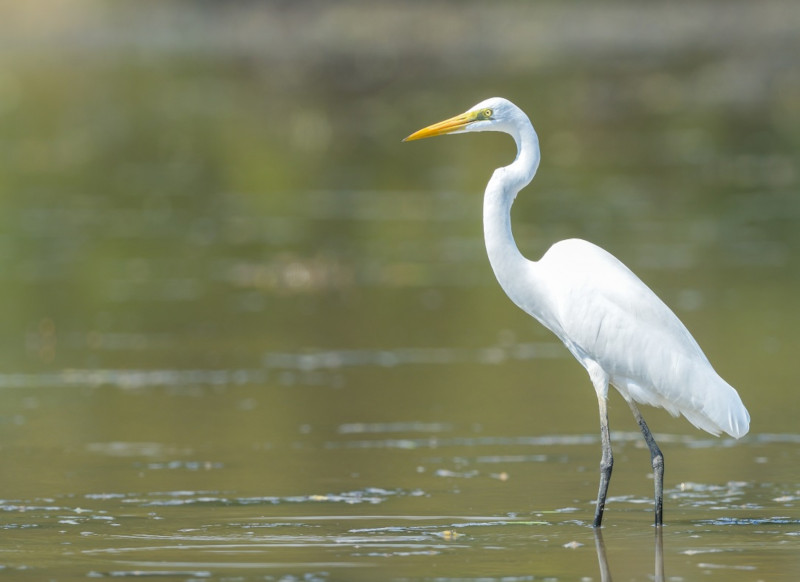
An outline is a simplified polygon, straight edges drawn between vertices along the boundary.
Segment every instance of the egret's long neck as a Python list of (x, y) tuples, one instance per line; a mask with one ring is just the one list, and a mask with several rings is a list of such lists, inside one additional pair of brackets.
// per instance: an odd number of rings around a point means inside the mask
[(532, 306), (526, 304), (524, 297), (530, 295), (530, 281), (524, 281), (523, 273), (529, 273), (531, 264), (518, 250), (512, 234), (510, 213), (513, 202), (518, 192), (531, 181), (538, 167), (540, 154), (537, 135), (526, 116), (524, 122), (516, 125), (511, 133), (515, 140), (518, 150), (516, 159), (508, 166), (496, 169), (486, 188), (484, 199), (484, 211), (483, 215), (485, 242), (490, 262), (499, 283), (510, 298), (519, 306), (529, 312)]

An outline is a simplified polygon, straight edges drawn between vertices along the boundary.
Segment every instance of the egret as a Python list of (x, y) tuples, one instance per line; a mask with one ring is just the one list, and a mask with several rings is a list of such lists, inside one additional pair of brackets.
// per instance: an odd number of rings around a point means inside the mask
[(429, 126), (409, 135), (404, 141), (457, 133), (492, 131), (508, 133), (516, 141), (517, 155), (512, 164), (495, 170), (485, 189), (483, 211), (484, 235), (489, 260), (499, 284), (514, 303), (554, 333), (587, 371), (598, 398), (601, 441), (600, 481), (593, 526), (601, 526), (613, 464), (607, 409), (609, 385), (614, 386), (630, 407), (650, 451), (655, 490), (655, 526), (662, 526), (664, 458), (636, 403), (664, 408), (675, 417), (681, 414), (695, 426), (717, 436), (723, 431), (737, 439), (749, 432), (749, 414), (735, 389), (719, 376), (691, 334), (675, 314), (636, 275), (611, 254), (592, 243), (575, 238), (554, 243), (538, 261), (527, 260), (519, 251), (512, 235), (510, 211), (518, 192), (532, 181), (540, 161), (539, 139), (526, 113), (504, 98), (492, 98), (482, 101), (464, 113)]

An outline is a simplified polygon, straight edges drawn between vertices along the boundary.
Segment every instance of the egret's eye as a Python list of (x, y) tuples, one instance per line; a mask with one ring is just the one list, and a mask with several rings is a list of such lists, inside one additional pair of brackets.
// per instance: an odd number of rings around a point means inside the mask
[(489, 119), (492, 117), (493, 111), (492, 109), (488, 108), (481, 110), (479, 117), (482, 119)]

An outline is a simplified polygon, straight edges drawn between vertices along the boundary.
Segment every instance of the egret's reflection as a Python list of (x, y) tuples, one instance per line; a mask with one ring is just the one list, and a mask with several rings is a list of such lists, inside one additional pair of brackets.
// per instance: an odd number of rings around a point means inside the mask
[[(602, 532), (601, 528), (594, 528), (595, 543), (600, 571), (601, 582), (611, 582), (612, 579), (608, 563)], [(655, 528), (655, 546), (654, 553), (655, 557), (654, 572), (654, 578), (655, 582), (664, 582), (663, 541), (663, 534), (661, 526)]]

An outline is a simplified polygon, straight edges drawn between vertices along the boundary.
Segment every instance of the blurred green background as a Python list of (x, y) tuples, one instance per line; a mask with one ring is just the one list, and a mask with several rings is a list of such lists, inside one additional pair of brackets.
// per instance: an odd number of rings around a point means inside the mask
[[(493, 168), (511, 161), (512, 140), (495, 134), (401, 144), (403, 136), (496, 94), (510, 98), (529, 113), (540, 135), (544, 155), (539, 174), (514, 207), (515, 238), (525, 254), (535, 259), (554, 241), (575, 235), (603, 246), (636, 271), (685, 321), (722, 375), (740, 390), (757, 431), (794, 431), (800, 398), (795, 390), (800, 259), (798, 12), (796, 2), (726, 3), (394, 2), (55, 2), (6, 4), (0, 21), (0, 247), (3, 309), (0, 314), (0, 385), (11, 388), (253, 384), (271, 392), (286, 387), (387, 387), (367, 410), (355, 412), (352, 396), (322, 391), (293, 412), (297, 426), (314, 420), (331, 429), (347, 421), (415, 419), (437, 397), (457, 408), (435, 416), (468, 422), (494, 415), (529, 433), (531, 414), (542, 431), (589, 431), (596, 422), (589, 382), (549, 333), (509, 303), (494, 281), (482, 244), (481, 194)], [(498, 393), (527, 412), (517, 420), (508, 405), (491, 410)], [(694, 430), (663, 416), (664, 431)], [(576, 398), (586, 401), (577, 417), (569, 412)], [(419, 401), (407, 403), (410, 385)]]

